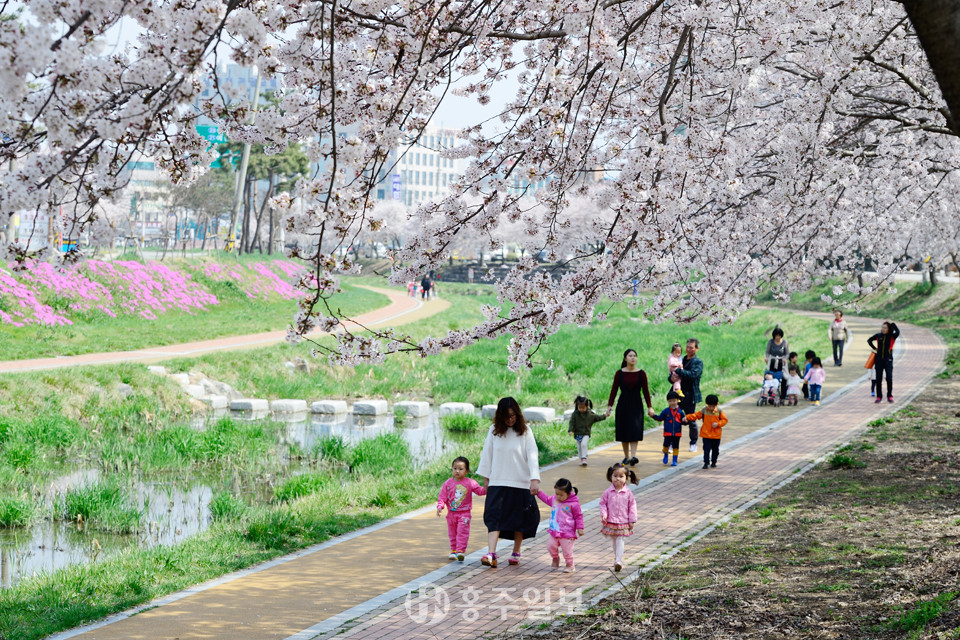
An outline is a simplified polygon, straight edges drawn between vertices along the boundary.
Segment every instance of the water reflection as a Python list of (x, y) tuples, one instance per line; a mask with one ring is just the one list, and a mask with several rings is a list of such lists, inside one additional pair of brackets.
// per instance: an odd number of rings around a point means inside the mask
[[(211, 523), (210, 503), (214, 494), (208, 485), (198, 484), (185, 489), (166, 483), (150, 483), (136, 482), (132, 494), (136, 508), (143, 511), (142, 530), (132, 535), (114, 534), (78, 523), (44, 521), (29, 528), (0, 528), (0, 586), (7, 588), (23, 578), (45, 573), (108, 556), (135, 543), (143, 547), (175, 544), (206, 529)], [(95, 483), (102, 475), (97, 471), (86, 470), (69, 473), (50, 482), (43, 494), (43, 502), (50, 505), (58, 501), (65, 491)]]
[[(104, 558), (134, 543), (144, 547), (175, 544), (206, 529), (212, 523), (211, 504), (215, 491), (225, 491), (260, 502), (271, 500), (276, 483), (302, 469), (290, 464), (280, 476), (247, 469), (234, 469), (227, 477), (212, 479), (188, 478), (173, 482), (134, 482), (131, 491), (137, 508), (143, 511), (142, 530), (132, 535), (116, 535), (71, 523), (43, 521), (29, 528), (0, 528), (0, 587), (7, 588), (22, 578)], [(419, 469), (439, 458), (455, 456), (464, 441), (473, 437), (444, 431), (435, 412), (419, 418), (407, 416), (400, 427), (394, 424), (394, 415), (364, 416), (349, 414), (274, 414), (270, 419), (286, 424), (280, 432), (277, 465), (288, 465), (288, 449), (294, 445), (307, 454), (313, 452), (322, 438), (337, 436), (352, 445), (381, 434), (395, 432), (401, 435), (408, 445), (414, 467)], [(76, 470), (50, 481), (42, 492), (44, 505), (51, 507), (70, 489), (94, 484), (103, 476), (96, 470)], [(201, 431), (224, 415), (236, 416), (236, 412), (216, 412), (193, 422), (192, 427)]]

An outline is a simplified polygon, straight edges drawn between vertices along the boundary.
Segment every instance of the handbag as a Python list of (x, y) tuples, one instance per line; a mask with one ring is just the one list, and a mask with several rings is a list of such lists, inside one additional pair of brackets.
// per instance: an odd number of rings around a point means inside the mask
[(864, 368), (869, 369), (874, 368), (875, 362), (875, 353), (871, 352), (868, 356)]

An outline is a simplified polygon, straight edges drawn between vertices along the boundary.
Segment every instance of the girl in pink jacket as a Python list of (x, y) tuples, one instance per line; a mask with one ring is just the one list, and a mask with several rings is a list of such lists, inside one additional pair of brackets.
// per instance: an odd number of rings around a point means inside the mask
[(611, 538), (615, 559), (614, 570), (618, 572), (622, 569), (625, 538), (633, 534), (634, 524), (637, 520), (637, 511), (635, 499), (632, 492), (627, 486), (627, 480), (634, 484), (638, 484), (638, 480), (633, 470), (624, 467), (621, 463), (617, 463), (607, 469), (607, 479), (611, 482), (611, 486), (605, 490), (600, 499), (600, 511), (602, 522), (601, 533)]
[(539, 499), (552, 507), (551, 515), (548, 529), (550, 536), (548, 543), (548, 551), (552, 558), (552, 568), (559, 569), (559, 550), (562, 549), (565, 563), (564, 573), (573, 573), (575, 569), (573, 552), (576, 538), (584, 534), (584, 526), (581, 506), (577, 495), (578, 491), (568, 479), (560, 478), (554, 486), (555, 496), (550, 496), (541, 490), (538, 494)]
[(448, 533), (451, 550), (448, 559), (464, 562), (464, 557), (469, 541), (472, 501), (472, 494), (485, 495), (487, 490), (474, 480), (465, 476), (469, 471), (469, 460), (464, 457), (456, 457), (452, 465), (452, 477), (443, 484), (438, 497), (437, 508), (437, 516), (441, 517), (444, 507), (448, 508), (447, 519)]

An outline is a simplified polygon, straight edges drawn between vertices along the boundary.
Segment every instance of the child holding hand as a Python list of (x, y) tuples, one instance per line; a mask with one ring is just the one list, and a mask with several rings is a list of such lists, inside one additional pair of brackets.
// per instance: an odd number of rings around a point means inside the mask
[(442, 486), (438, 497), (437, 508), (437, 516), (441, 517), (444, 507), (448, 509), (447, 518), (448, 533), (451, 549), (448, 559), (463, 562), (469, 540), (472, 504), (472, 494), (484, 496), (487, 490), (474, 480), (466, 477), (469, 470), (469, 460), (464, 457), (456, 457), (452, 465), (452, 476)]
[(560, 478), (554, 486), (555, 496), (550, 496), (542, 490), (537, 494), (540, 500), (552, 507), (551, 515), (548, 527), (550, 536), (547, 547), (552, 559), (552, 568), (559, 569), (559, 554), (561, 549), (565, 562), (564, 573), (571, 573), (575, 572), (574, 555), (574, 544), (578, 536), (582, 536), (584, 532), (584, 525), (582, 511), (577, 495), (578, 491), (567, 478)]
[(702, 411), (686, 415), (687, 421), (702, 420), (703, 424), (699, 435), (703, 441), (703, 469), (717, 466), (722, 429), (728, 422), (726, 415), (718, 408), (719, 400), (715, 394), (708, 394), (705, 399), (705, 407)]
[(679, 443), (682, 436), (682, 426), (686, 418), (679, 408), (679, 395), (672, 390), (667, 393), (668, 406), (659, 414), (652, 416), (654, 420), (665, 423), (663, 434), (664, 438), (662, 450), (663, 454), (663, 464), (668, 464), (670, 448), (672, 449), (673, 457), (671, 466), (678, 466)]

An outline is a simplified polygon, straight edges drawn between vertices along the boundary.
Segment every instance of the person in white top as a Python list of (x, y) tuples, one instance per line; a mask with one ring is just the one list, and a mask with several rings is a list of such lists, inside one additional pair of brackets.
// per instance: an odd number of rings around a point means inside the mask
[(844, 347), (845, 343), (852, 341), (852, 335), (846, 322), (843, 317), (843, 312), (840, 310), (834, 310), (834, 319), (830, 324), (828, 331), (829, 336), (831, 340), (833, 351), (834, 366), (842, 366), (842, 362)]
[(476, 473), (484, 478), (483, 486), (487, 491), (483, 518), (488, 530), (488, 552), (481, 560), (483, 565), (497, 567), (496, 545), (499, 538), (512, 539), (514, 543), (513, 553), (507, 562), (512, 565), (519, 564), (522, 539), (535, 537), (540, 519), (539, 508), (534, 497), (540, 491), (539, 457), (538, 450), (532, 431), (526, 424), (519, 406), (513, 397), (505, 397), (499, 401), (493, 424), (484, 443)]

